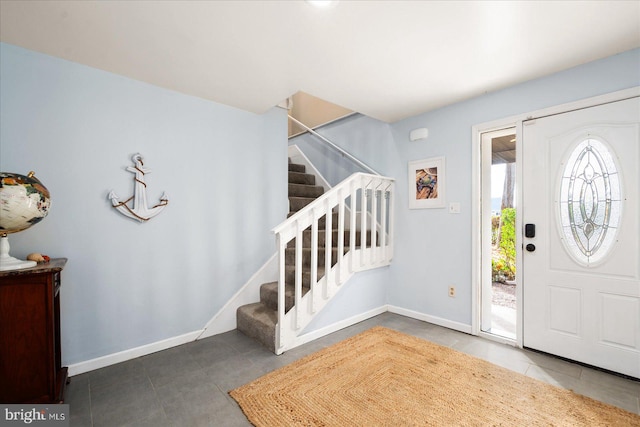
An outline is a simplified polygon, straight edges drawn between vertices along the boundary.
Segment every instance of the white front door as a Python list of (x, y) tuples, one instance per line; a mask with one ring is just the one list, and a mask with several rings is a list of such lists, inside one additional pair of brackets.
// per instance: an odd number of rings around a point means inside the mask
[(523, 122), (522, 222), (523, 226), (523, 342), (524, 346), (635, 377), (640, 379), (640, 171), (640, 97), (624, 100)]

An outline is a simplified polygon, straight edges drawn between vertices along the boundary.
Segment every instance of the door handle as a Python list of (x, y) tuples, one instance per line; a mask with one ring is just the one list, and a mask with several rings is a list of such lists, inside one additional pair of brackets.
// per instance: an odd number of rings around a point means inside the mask
[(526, 224), (525, 227), (525, 237), (530, 238), (536, 237), (535, 236), (535, 224)]
[(528, 243), (530, 244), (527, 244), (525, 248), (526, 248), (527, 251), (532, 252), (536, 250), (536, 248), (534, 244)]

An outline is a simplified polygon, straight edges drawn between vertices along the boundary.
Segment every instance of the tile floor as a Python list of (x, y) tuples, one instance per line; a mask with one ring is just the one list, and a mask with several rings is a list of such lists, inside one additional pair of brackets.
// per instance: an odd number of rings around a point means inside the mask
[(516, 348), (391, 313), (385, 313), (278, 356), (236, 330), (73, 377), (67, 389), (66, 400), (70, 405), (71, 427), (90, 426), (181, 426), (250, 426), (237, 404), (228, 395), (228, 391), (306, 355), (377, 325), (388, 327), (444, 345), (489, 361), (515, 371), (577, 392), (640, 414), (640, 382), (628, 380), (537, 353)]

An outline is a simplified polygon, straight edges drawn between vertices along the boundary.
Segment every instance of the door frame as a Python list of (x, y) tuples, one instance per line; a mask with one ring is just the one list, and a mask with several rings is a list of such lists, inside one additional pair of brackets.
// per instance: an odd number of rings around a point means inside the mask
[[(521, 217), (520, 213), (522, 204), (521, 177), (522, 152), (521, 147), (522, 121), (527, 119), (528, 115), (520, 115), (472, 126), (472, 263), (472, 334), (482, 336), (495, 341), (522, 347), (522, 294), (521, 259), (522, 255), (521, 245), (517, 244), (521, 241)], [(516, 284), (516, 341), (482, 331), (481, 327), (482, 321), (482, 293), (483, 277), (490, 277), (490, 270), (487, 274), (486, 269), (491, 269), (490, 256), (488, 262), (482, 263), (483, 255), (486, 259), (487, 253), (483, 254), (483, 232), (484, 225), (482, 221), (483, 215), (483, 189), (482, 180), (483, 176), (482, 153), (482, 134), (515, 128), (516, 138), (516, 198), (515, 203), (517, 207), (516, 216)], [(491, 190), (484, 187), (485, 192)], [(490, 233), (490, 229), (484, 231)]]
[[(522, 292), (525, 285), (522, 269), (522, 251), (523, 231), (521, 215), (523, 208), (522, 179), (523, 161), (521, 145), (523, 121), (545, 117), (623, 100), (640, 95), (640, 86), (630, 88), (566, 103), (479, 124), (472, 126), (472, 266), (472, 315), (471, 334), (480, 336), (522, 348), (523, 344)], [(516, 287), (517, 312), (516, 321), (516, 338), (515, 342), (480, 330), (481, 320), (481, 298), (483, 265), (482, 260), (482, 176), (482, 155), (481, 150), (482, 134), (507, 128), (515, 128), (516, 132), (516, 206), (518, 206), (516, 218)]]
[[(492, 234), (491, 208), (492, 202), (491, 194), (492, 186), (489, 181), (485, 186), (485, 177), (492, 178), (492, 138), (515, 134), (516, 140), (516, 159), (519, 154), (519, 146), (516, 126), (509, 126), (493, 130), (480, 132), (480, 154), (483, 158), (479, 161), (481, 169), (480, 173), (481, 177), (479, 181), (481, 188), (480, 225), (481, 229), (480, 236), (481, 260), (492, 260), (491, 244)], [(492, 302), (484, 294), (492, 288), (490, 261), (488, 261), (480, 265), (481, 277), (479, 281), (480, 291), (478, 295), (480, 312), (479, 334), (488, 334), (493, 338), (499, 339), (499, 335), (483, 330), (483, 324), (486, 328), (485, 323), (492, 323)], [(518, 249), (516, 246), (516, 282), (517, 284), (518, 262)], [(516, 186), (520, 180), (517, 176), (519, 171), (516, 166)], [(516, 206), (520, 206), (518, 200), (514, 200)], [(516, 286), (516, 293), (518, 292), (520, 287)], [(516, 318), (516, 329), (519, 323)], [(516, 302), (520, 300), (516, 294)], [(508, 338), (504, 338), (508, 341), (513, 341)], [(519, 228), (516, 222), (516, 230)], [(516, 307), (516, 313), (520, 312)], [(516, 195), (521, 192), (516, 191)], [(488, 138), (484, 139), (486, 134)]]

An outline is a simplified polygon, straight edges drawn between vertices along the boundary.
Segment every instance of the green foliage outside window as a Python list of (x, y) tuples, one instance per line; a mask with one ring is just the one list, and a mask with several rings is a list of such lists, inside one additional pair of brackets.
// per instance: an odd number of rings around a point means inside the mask
[(493, 233), (499, 237), (498, 246), (494, 252), (492, 259), (492, 280), (502, 282), (515, 279), (516, 266), (515, 262), (516, 256), (516, 241), (515, 224), (516, 212), (515, 208), (506, 208), (501, 212), (501, 221), (491, 221), (496, 228), (501, 226), (499, 234), (496, 229)]

